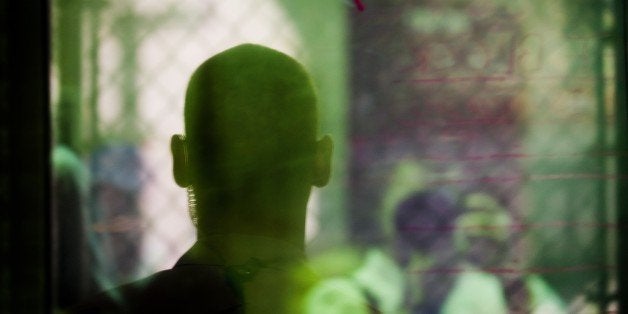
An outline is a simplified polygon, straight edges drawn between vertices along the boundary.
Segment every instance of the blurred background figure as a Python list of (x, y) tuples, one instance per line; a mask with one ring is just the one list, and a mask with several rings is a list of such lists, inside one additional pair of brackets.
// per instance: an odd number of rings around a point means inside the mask
[(77, 302), (94, 289), (92, 278), (90, 274), (89, 251), (86, 244), (87, 232), (85, 223), (87, 218), (86, 210), (87, 192), (89, 181), (88, 171), (82, 162), (72, 150), (64, 146), (56, 146), (52, 152), (53, 177), (52, 184), (52, 212), (53, 262), (52, 272), (55, 277), (54, 302), (57, 307), (66, 307)]
[[(330, 260), (334, 263), (341, 262), (333, 268), (337, 271), (328, 272), (321, 274), (322, 279), (308, 292), (306, 304), (306, 313), (310, 314), (323, 313), (343, 314), (398, 313), (404, 313), (403, 302), (404, 304), (405, 287), (403, 270), (399, 266), (394, 259), (394, 254), (391, 247), (371, 247), (361, 252), (357, 252), (349, 248), (344, 252), (336, 252), (332, 258), (326, 256), (325, 260)], [(320, 259), (313, 262), (314, 269), (318, 270), (321, 267), (315, 267), (320, 263)], [(346, 255), (360, 256), (357, 260)]]
[(445, 302), (442, 312), (447, 313), (566, 313), (565, 306), (562, 301), (549, 285), (539, 276), (535, 274), (529, 274), (523, 269), (508, 268), (508, 257), (511, 233), (511, 229), (515, 227), (509, 214), (493, 197), (484, 193), (473, 193), (465, 196), (464, 203), (467, 211), (456, 220), (455, 245), (462, 259), (456, 271), (460, 270), (450, 294)]
[(452, 244), (452, 226), (460, 212), (452, 198), (442, 191), (434, 190), (425, 190), (412, 193), (395, 207), (392, 220), (394, 238), (389, 244), (365, 250), (363, 262), (343, 275), (331, 277), (317, 285), (310, 294), (309, 303), (309, 313), (438, 313), (441, 306), (452, 284), (452, 277), (423, 270), (434, 268), (449, 267), (456, 264), (455, 253)]
[(439, 313), (442, 305), (453, 285), (454, 278), (451, 274), (438, 271), (437, 270), (454, 268), (458, 263), (453, 245), (453, 227), (457, 218), (461, 211), (455, 203), (454, 198), (442, 191), (436, 190), (427, 190), (413, 194), (402, 202), (397, 208), (395, 218), (395, 226), (397, 238), (396, 259), (405, 272), (406, 284), (405, 304), (411, 313)]
[[(412, 159), (407, 159), (396, 162), (386, 182), (387, 186), (380, 204), (376, 222), (372, 229), (380, 231), (380, 236), (375, 239), (371, 245), (357, 246), (349, 246), (339, 250), (332, 250), (311, 260), (311, 264), (324, 280), (312, 289), (308, 297), (308, 313), (394, 313), (403, 312), (405, 293), (405, 287), (403, 271), (395, 260), (395, 214), (397, 206), (408, 196), (424, 188), (425, 184), (426, 170), (422, 165)], [(333, 268), (325, 265), (335, 265)]]
[(93, 177), (90, 218), (96, 243), (92, 243), (92, 247), (97, 257), (98, 264), (95, 275), (101, 287), (110, 288), (117, 283), (130, 281), (134, 278), (141, 258), (141, 247), (143, 238), (141, 224), (141, 215), (139, 209), (139, 197), (143, 184), (141, 177), (142, 169), (142, 163), (136, 146), (123, 143), (107, 144), (94, 152), (91, 158), (91, 172)]

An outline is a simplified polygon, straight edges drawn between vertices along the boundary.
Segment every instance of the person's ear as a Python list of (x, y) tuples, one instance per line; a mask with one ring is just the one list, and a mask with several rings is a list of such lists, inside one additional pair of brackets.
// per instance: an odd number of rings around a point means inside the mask
[(329, 135), (325, 135), (324, 137), (317, 141), (316, 146), (316, 154), (314, 162), (313, 177), (312, 185), (319, 187), (325, 186), (328, 182), (330, 178), (331, 172), (331, 160), (333, 149), (333, 141)]
[(191, 184), (190, 179), (188, 175), (189, 172), (188, 167), (188, 156), (187, 145), (186, 140), (184, 135), (174, 134), (171, 139), (171, 150), (173, 158), (173, 174), (175, 182), (181, 187), (187, 187)]

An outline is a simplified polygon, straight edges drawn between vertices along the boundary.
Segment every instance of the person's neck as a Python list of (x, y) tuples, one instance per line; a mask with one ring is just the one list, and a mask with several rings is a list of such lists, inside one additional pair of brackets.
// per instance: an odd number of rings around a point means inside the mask
[[(225, 236), (234, 235), (244, 235), (270, 238), (289, 243), (302, 249), (304, 245), (305, 235), (305, 223), (306, 203), (300, 204), (284, 204), (276, 202), (273, 206), (262, 206), (249, 203), (222, 205), (220, 211), (215, 211), (216, 215), (207, 216), (203, 221), (199, 221), (197, 236), (199, 239), (204, 238), (209, 235), (221, 235)], [(218, 205), (204, 207), (199, 203), (198, 212), (212, 213)]]
[(257, 260), (264, 263), (279, 264), (292, 263), (302, 261), (305, 257), (303, 243), (294, 244), (281, 239), (257, 235), (234, 233), (227, 234), (204, 234), (196, 241), (198, 245), (216, 253), (225, 264), (232, 265), (244, 264), (253, 260)]
[(283, 234), (279, 235), (271, 232), (264, 232), (267, 230), (256, 230), (252, 232), (250, 231), (239, 230), (204, 232), (200, 230), (197, 230), (197, 241), (210, 243), (218, 241), (236, 242), (245, 241), (248, 239), (266, 239), (269, 241), (274, 241), (284, 243), (302, 251), (304, 250), (304, 235), (296, 236), (286, 236)]

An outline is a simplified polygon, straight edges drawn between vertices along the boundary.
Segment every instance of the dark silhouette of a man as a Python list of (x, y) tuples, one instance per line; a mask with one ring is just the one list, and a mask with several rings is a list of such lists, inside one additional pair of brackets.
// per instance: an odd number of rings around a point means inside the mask
[(193, 220), (197, 227), (197, 243), (183, 255), (172, 269), (160, 272), (142, 280), (108, 291), (78, 307), (76, 312), (90, 312), (255, 313), (299, 313), (301, 308), (300, 297), (314, 276), (304, 266), (304, 233), (306, 206), (312, 186), (324, 186), (329, 179), (332, 142), (328, 136), (317, 139), (317, 99), (309, 76), (300, 64), (285, 54), (262, 46), (245, 44), (227, 50), (208, 59), (194, 72), (188, 85), (185, 102), (185, 135), (174, 135), (171, 142), (175, 183), (191, 192)]

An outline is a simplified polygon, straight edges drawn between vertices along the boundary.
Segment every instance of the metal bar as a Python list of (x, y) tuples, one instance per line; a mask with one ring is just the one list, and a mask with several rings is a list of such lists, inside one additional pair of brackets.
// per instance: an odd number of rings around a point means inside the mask
[(3, 89), (1, 93), (3, 112), (7, 114), (2, 121), (2, 150), (2, 164), (8, 168), (2, 181), (8, 185), (2, 187), (2, 219), (0, 244), (2, 242), (0, 278), (0, 313), (48, 313), (51, 300), (50, 290), (50, 259), (49, 166), (49, 97), (48, 92), (49, 78), (49, 35), (48, 2), (37, 0), (18, 1), (2, 1), (2, 12), (0, 20), (6, 28), (0, 47), (4, 67), (0, 68)]
[[(603, 15), (606, 7), (592, 2), (590, 9), (594, 10), (592, 23), (592, 27), (596, 41), (593, 53), (593, 67), (595, 74), (595, 96), (597, 107), (596, 122), (597, 128), (596, 137), (597, 151), (607, 151), (607, 126), (606, 119), (607, 113), (605, 99), (604, 51), (605, 45), (603, 38), (604, 31), (603, 22)], [(597, 204), (596, 217), (598, 225), (607, 223), (608, 215), (608, 206), (607, 202), (608, 186), (610, 180), (597, 180), (596, 184), (597, 196)], [(604, 313), (608, 307), (608, 287), (609, 277), (607, 269), (602, 268), (599, 273), (599, 278), (597, 296), (599, 313)], [(607, 236), (609, 231), (604, 228), (598, 228), (595, 238), (597, 243), (598, 265), (608, 265), (608, 249)], [(604, 156), (600, 156), (597, 160), (596, 171), (601, 175), (608, 175), (607, 158)]]
[[(615, 28), (615, 41), (616, 93), (616, 112), (617, 150), (622, 153), (628, 148), (626, 128), (628, 120), (626, 101), (626, 45), (627, 41), (626, 36), (626, 9), (624, 0), (614, 0)], [(623, 227), (617, 228), (618, 246), (617, 250), (618, 280), (618, 290), (619, 312), (625, 312), (624, 309), (628, 309), (625, 302), (626, 298), (626, 289), (628, 286), (628, 276), (626, 271), (623, 266), (628, 262), (628, 235), (624, 227), (628, 221), (628, 213), (626, 210), (628, 207), (628, 180), (617, 180), (617, 224)], [(617, 168), (620, 175), (628, 173), (628, 161), (626, 157), (620, 154), (617, 158)]]

